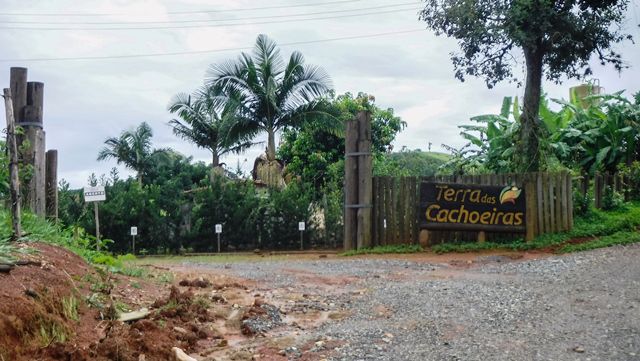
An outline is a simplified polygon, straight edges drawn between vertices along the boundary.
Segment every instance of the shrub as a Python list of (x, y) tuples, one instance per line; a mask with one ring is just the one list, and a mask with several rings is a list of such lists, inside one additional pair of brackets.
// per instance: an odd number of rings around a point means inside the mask
[(624, 197), (620, 193), (615, 191), (611, 186), (606, 186), (603, 191), (602, 206), (602, 210), (613, 210), (621, 207), (624, 203)]

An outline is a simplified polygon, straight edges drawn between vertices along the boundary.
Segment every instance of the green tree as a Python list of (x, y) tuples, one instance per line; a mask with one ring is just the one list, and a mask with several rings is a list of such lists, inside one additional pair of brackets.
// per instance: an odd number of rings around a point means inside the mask
[(524, 56), (526, 73), (523, 111), (519, 119), (521, 124), (518, 143), (519, 169), (523, 171), (538, 170), (540, 162), (539, 142), (540, 130), (538, 115), (543, 75), (551, 81), (560, 82), (564, 76), (571, 78), (591, 74), (589, 61), (594, 53), (603, 65), (609, 63), (619, 70), (625, 66), (619, 54), (612, 50), (612, 46), (630, 37), (622, 32), (619, 26), (624, 18), (628, 4), (628, 0), (492, 0), (488, 1), (472, 0), (426, 0), (426, 5), (419, 15), (437, 35), (444, 35), (457, 39), (462, 51), (452, 56), (456, 77), (463, 81), (466, 75), (483, 77), (489, 89), (504, 79), (514, 80), (513, 69), (521, 52)]
[(225, 126), (233, 116), (234, 109), (231, 103), (220, 104), (216, 100), (216, 94), (212, 93), (211, 89), (204, 88), (191, 95), (183, 93), (177, 94), (170, 102), (168, 109), (172, 114), (177, 114), (180, 119), (174, 119), (169, 122), (175, 135), (192, 143), (201, 148), (209, 150), (212, 155), (212, 168), (218, 167), (220, 158), (227, 153), (240, 153), (255, 144), (247, 139), (232, 139), (227, 136)]
[(264, 35), (258, 35), (253, 54), (242, 53), (238, 60), (211, 65), (207, 73), (207, 83), (215, 94), (221, 94), (218, 98), (224, 105), (235, 109), (234, 121), (229, 130), (229, 136), (233, 139), (251, 138), (261, 132), (266, 132), (268, 137), (267, 146), (267, 160), (274, 161), (276, 152), (275, 136), (278, 131), (290, 127), (299, 127), (309, 116), (323, 113), (321, 97), (332, 87), (329, 77), (320, 67), (305, 64), (303, 54), (294, 51), (286, 64), (275, 42)]
[[(332, 165), (343, 161), (345, 148), (344, 139), (344, 134), (335, 131), (324, 126), (323, 122), (312, 122), (307, 122), (299, 129), (289, 129), (284, 132), (278, 155), (287, 165), (287, 172), (297, 176), (301, 176), (304, 183), (312, 184), (319, 192), (334, 174), (339, 175), (337, 185), (341, 183), (343, 169), (338, 172), (332, 169)], [(353, 118), (360, 110), (369, 110), (372, 114), (372, 146), (375, 158), (380, 158), (382, 154), (391, 152), (393, 142), (398, 133), (406, 127), (406, 123), (400, 117), (396, 116), (392, 108), (380, 108), (375, 103), (375, 98), (365, 93), (360, 93), (356, 96), (350, 93), (346, 93), (338, 96), (331, 94), (326, 100), (325, 110), (342, 123)]]
[(152, 129), (146, 122), (142, 122), (135, 130), (129, 130), (123, 131), (119, 137), (113, 137), (107, 138), (104, 142), (106, 146), (99, 152), (97, 159), (100, 161), (112, 158), (116, 160), (118, 164), (123, 164), (127, 167), (137, 172), (137, 179), (139, 184), (143, 185), (143, 176), (150, 168), (153, 162), (163, 155), (164, 150), (152, 150), (151, 140), (153, 135)]

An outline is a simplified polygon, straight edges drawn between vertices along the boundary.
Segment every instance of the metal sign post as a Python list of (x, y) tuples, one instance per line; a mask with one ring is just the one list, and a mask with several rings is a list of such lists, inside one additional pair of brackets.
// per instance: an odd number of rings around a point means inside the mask
[(96, 228), (96, 236), (97, 242), (96, 247), (99, 252), (100, 250), (100, 241), (99, 218), (99, 211), (98, 202), (106, 200), (106, 194), (104, 186), (97, 186), (93, 187), (84, 187), (83, 192), (85, 202), (94, 202), (94, 212)]
[(304, 248), (303, 247), (303, 236), (305, 229), (305, 222), (299, 222), (298, 224), (298, 228), (300, 232), (300, 248), (301, 252)]
[(217, 252), (220, 253), (221, 251), (221, 246), (220, 239), (222, 231), (222, 225), (220, 224), (216, 224), (215, 227), (215, 231), (217, 235)]
[(130, 233), (132, 237), (132, 254), (136, 255), (135, 254), (135, 238), (138, 233), (137, 227), (133, 226), (132, 226), (130, 230)]

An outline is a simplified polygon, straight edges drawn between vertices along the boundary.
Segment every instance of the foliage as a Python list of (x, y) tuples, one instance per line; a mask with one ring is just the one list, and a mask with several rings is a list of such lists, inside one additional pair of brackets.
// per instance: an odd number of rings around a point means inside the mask
[(275, 158), (275, 133), (286, 128), (297, 128), (311, 115), (318, 122), (323, 114), (327, 124), (337, 125), (324, 109), (324, 103), (320, 98), (331, 88), (330, 79), (323, 69), (316, 66), (307, 65), (302, 54), (294, 51), (286, 63), (282, 57), (276, 43), (265, 35), (258, 35), (253, 54), (242, 53), (236, 61), (228, 61), (210, 66), (207, 75), (207, 87), (221, 103), (223, 107), (233, 110), (233, 123), (229, 128), (228, 136), (232, 139), (251, 139), (261, 132), (268, 134), (267, 159), (272, 162)]
[[(553, 99), (561, 108), (555, 111), (550, 108), (549, 102), (543, 95), (539, 106), (541, 133), (545, 136), (540, 141), (541, 169), (545, 170), (574, 169), (583, 173), (593, 174), (596, 170), (614, 172), (618, 167), (639, 157), (640, 131), (640, 103), (628, 100), (622, 96), (622, 91), (611, 95), (588, 96), (587, 109), (582, 106), (583, 100), (574, 97), (569, 101)], [(501, 173), (517, 171), (520, 160), (516, 144), (520, 125), (517, 121), (521, 110), (517, 98), (504, 97), (501, 113), (477, 116), (470, 118), (475, 124), (461, 125), (461, 136), (469, 142), (460, 149), (453, 149), (452, 159), (441, 169), (449, 173), (462, 174), (489, 172)]]
[(10, 177), (9, 172), (9, 162), (6, 143), (5, 141), (0, 141), (0, 200), (7, 199), (9, 198), (9, 181)]
[[(328, 184), (342, 188), (344, 152), (345, 147), (343, 134), (325, 126), (323, 122), (310, 121), (303, 124), (300, 129), (288, 129), (283, 132), (282, 141), (278, 153), (279, 158), (287, 164), (287, 172), (292, 175), (299, 176), (304, 183), (311, 184), (316, 191), (315, 200), (319, 200)], [(372, 113), (372, 146), (376, 163), (380, 163), (384, 158), (383, 154), (390, 152), (393, 148), (392, 143), (399, 132), (406, 128), (406, 123), (396, 116), (392, 108), (380, 108), (375, 103), (375, 97), (365, 93), (359, 93), (355, 97), (351, 92), (336, 96), (332, 91), (325, 100), (325, 109), (342, 123), (351, 120), (361, 111), (366, 110)]]
[(586, 98), (590, 100), (588, 108), (584, 108), (579, 100), (565, 101), (558, 101), (563, 107), (558, 116), (567, 120), (567, 127), (559, 130), (557, 153), (559, 158), (566, 164), (574, 164), (580, 168), (582, 172), (592, 174), (596, 171), (606, 171), (612, 173), (616, 171), (620, 164), (629, 164), (634, 160), (640, 159), (640, 97), (636, 94), (634, 102), (623, 97), (621, 91), (610, 95), (592, 96)]
[(119, 137), (110, 137), (105, 140), (105, 146), (98, 154), (98, 161), (112, 158), (116, 160), (118, 164), (123, 164), (127, 167), (137, 172), (138, 181), (142, 186), (143, 176), (149, 169), (154, 160), (164, 155), (163, 150), (152, 150), (151, 145), (151, 139), (153, 135), (152, 129), (146, 122), (142, 122), (135, 130), (129, 130), (123, 131)]
[(634, 243), (640, 242), (640, 234), (636, 231), (624, 231), (622, 232), (617, 232), (610, 235), (595, 239), (588, 242), (577, 244), (569, 244), (561, 248), (558, 252), (563, 253), (576, 252), (590, 250), (594, 249)]
[(423, 252), (423, 248), (419, 245), (388, 245), (386, 246), (379, 246), (371, 248), (366, 248), (355, 250), (351, 250), (340, 254), (343, 256), (350, 256), (370, 254), (403, 254)]
[(399, 152), (382, 154), (374, 159), (374, 176), (434, 176), (438, 171), (451, 157), (443, 153), (425, 152), (418, 150), (404, 150)]
[(564, 77), (576, 78), (591, 74), (589, 61), (594, 53), (602, 64), (610, 63), (619, 71), (625, 66), (619, 54), (612, 50), (614, 45), (630, 37), (621, 31), (628, 4), (628, 0), (572, 1), (548, 1), (526, 0), (505, 1), (441, 0), (427, 0), (426, 5), (419, 15), (437, 35), (445, 35), (456, 39), (462, 50), (451, 55), (456, 77), (463, 81), (467, 75), (483, 77), (489, 89), (502, 80), (516, 80), (512, 70), (519, 67), (519, 57), (523, 54), (527, 73), (526, 78), (523, 113), (519, 119), (520, 127), (516, 145), (522, 157), (516, 165), (520, 171), (538, 170), (538, 163), (541, 158), (538, 141), (544, 138), (539, 129), (539, 108), (542, 78), (560, 82)]
[(611, 210), (616, 209), (622, 207), (624, 201), (624, 197), (620, 193), (616, 191), (610, 186), (605, 186), (603, 191), (602, 202), (602, 210)]
[(592, 195), (588, 193), (584, 195), (579, 189), (575, 189), (573, 193), (573, 212), (574, 216), (584, 216), (588, 214), (591, 209), (591, 205), (593, 204), (593, 199)]
[(640, 200), (640, 161), (635, 161), (628, 165), (621, 165), (620, 170), (621, 174), (625, 177), (626, 183), (627, 181), (626, 188), (628, 189), (630, 198), (634, 200)]
[(255, 144), (247, 139), (230, 139), (227, 135), (226, 125), (232, 120), (234, 109), (231, 104), (220, 104), (216, 100), (217, 94), (214, 94), (210, 88), (201, 88), (192, 95), (181, 93), (174, 96), (167, 109), (173, 114), (177, 114), (180, 119), (174, 119), (169, 122), (175, 135), (192, 143), (201, 148), (209, 150), (212, 154), (212, 168), (218, 167), (220, 157), (229, 153), (240, 153)]

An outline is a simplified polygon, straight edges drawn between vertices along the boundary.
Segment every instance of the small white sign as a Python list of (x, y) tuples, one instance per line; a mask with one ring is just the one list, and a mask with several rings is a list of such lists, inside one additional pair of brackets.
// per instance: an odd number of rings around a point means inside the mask
[(305, 222), (299, 222), (298, 225), (299, 231), (305, 231)]
[(130, 235), (132, 236), (136, 236), (138, 234), (138, 230), (137, 227), (133, 226), (132, 226), (130, 230)]
[(383, 219), (383, 228), (385, 228), (386, 230), (387, 226), (387, 222), (386, 219), (387, 218)]
[(216, 224), (215, 227), (215, 233), (217, 234), (221, 234), (222, 232), (222, 225), (220, 224)]
[(94, 187), (85, 187), (83, 190), (85, 202), (91, 202), (104, 201), (106, 200), (106, 196), (105, 187), (103, 186), (98, 186)]

